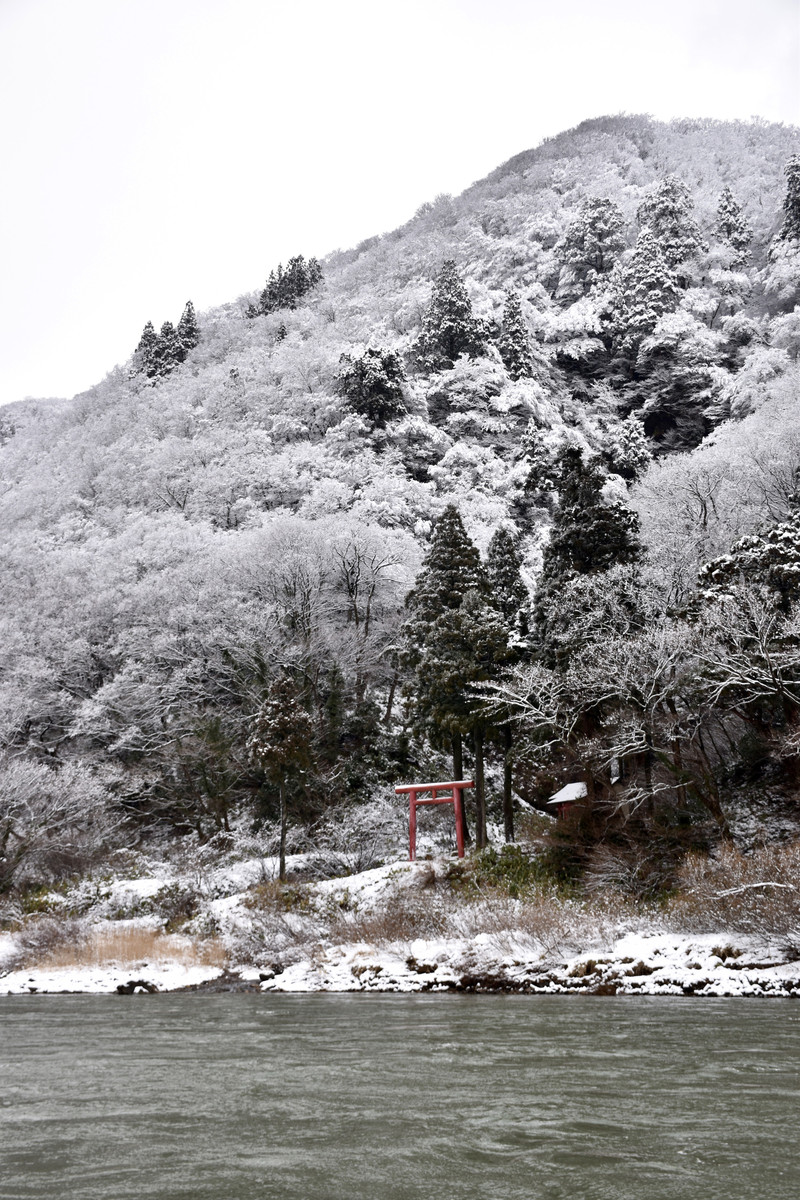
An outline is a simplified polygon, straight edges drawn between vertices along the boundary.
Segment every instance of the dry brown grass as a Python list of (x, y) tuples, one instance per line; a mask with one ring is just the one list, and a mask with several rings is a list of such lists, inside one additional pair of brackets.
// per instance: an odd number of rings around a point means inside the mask
[(387, 906), (371, 912), (341, 914), (332, 920), (326, 932), (331, 941), (342, 943), (366, 942), (379, 945), (409, 943), (418, 938), (452, 938), (470, 941), (479, 935), (488, 935), (498, 951), (512, 954), (522, 942), (538, 954), (550, 957), (569, 953), (588, 945), (610, 944), (622, 923), (631, 920), (632, 905), (617, 897), (610, 901), (581, 902), (545, 895), (522, 901), (494, 893), (475, 900), (437, 887), (395, 899)]
[(57, 968), (99, 967), (113, 964), (129, 966), (166, 962), (189, 966), (225, 966), (227, 956), (221, 942), (213, 938), (197, 942), (183, 936), (165, 934), (157, 930), (128, 926), (103, 926), (86, 932), (73, 940), (62, 940), (46, 945), (25, 947), (27, 964)]
[(680, 873), (681, 894), (671, 903), (670, 914), (678, 928), (700, 932), (713, 932), (724, 929), (785, 940), (789, 946), (800, 947), (800, 841), (789, 844), (772, 844), (745, 855), (732, 846), (722, 846), (712, 859), (696, 854), (687, 856)]

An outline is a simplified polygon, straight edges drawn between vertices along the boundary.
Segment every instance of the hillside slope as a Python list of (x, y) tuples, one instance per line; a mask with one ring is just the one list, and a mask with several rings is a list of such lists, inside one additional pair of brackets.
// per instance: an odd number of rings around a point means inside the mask
[[(98, 827), (132, 815), (209, 835), (243, 812), (260, 821), (276, 817), (276, 790), (256, 767), (247, 743), (253, 716), (280, 670), (297, 677), (315, 728), (315, 783), (298, 791), (295, 819), (307, 822), (331, 804), (362, 798), (434, 760), (443, 738), (410, 740), (398, 723), (398, 627), (436, 521), (452, 503), (482, 552), (500, 527), (520, 535), (525, 581), (533, 593), (558, 498), (544, 466), (570, 445), (601, 466), (610, 494), (639, 512), (647, 570), (675, 605), (687, 603), (703, 564), (728, 551), (738, 537), (788, 519), (800, 471), (797, 400), (800, 264), (797, 238), (786, 235), (786, 163), (800, 151), (800, 131), (764, 123), (673, 122), (622, 116), (591, 121), (509, 161), (459, 197), (437, 196), (401, 228), (324, 260), (321, 280), (280, 308), (258, 290), (199, 317), (196, 345), (157, 371), (138, 353), (94, 388), (61, 405), (26, 405), (6, 417), (0, 472), (3, 576), (0, 727), (8, 786), (22, 796), (46, 794), (72, 818), (91, 795)], [(81, 857), (80, 837), (68, 853), (59, 831), (17, 879), (60, 870)], [(436, 304), (457, 301), (472, 338), (449, 357)]]

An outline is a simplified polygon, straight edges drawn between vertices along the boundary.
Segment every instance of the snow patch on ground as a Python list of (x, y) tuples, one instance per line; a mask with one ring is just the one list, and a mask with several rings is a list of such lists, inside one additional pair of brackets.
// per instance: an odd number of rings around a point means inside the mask
[(422, 939), (380, 947), (364, 944), (325, 947), (307, 961), (298, 962), (262, 982), (262, 990), (285, 992), (346, 991), (399, 991), (520, 992), (530, 994), (586, 994), (706, 996), (800, 996), (800, 962), (782, 962), (780, 952), (750, 943), (741, 937), (724, 960), (717, 952), (720, 936), (685, 937), (680, 935), (626, 933), (595, 958), (584, 953), (558, 961), (536, 952), (531, 944), (525, 957), (505, 952), (488, 933), (473, 939)]
[(138, 980), (144, 980), (158, 991), (171, 991), (208, 982), (223, 975), (221, 968), (209, 966), (189, 966), (182, 964), (165, 962), (152, 964), (119, 966), (109, 965), (94, 967), (37, 968), (14, 971), (0, 978), (0, 991), (8, 994), (61, 993), (114, 993), (120, 985), (124, 986)]
[[(268, 889), (266, 896), (252, 889), (276, 877), (278, 861), (258, 856), (205, 871), (201, 880), (168, 864), (149, 864), (141, 876), (81, 882), (69, 895), (53, 895), (53, 912), (82, 912), (81, 926), (90, 937), (111, 930), (163, 930), (167, 918), (158, 906), (166, 888), (193, 888), (201, 906), (198, 915), (181, 927), (193, 937), (156, 939), (150, 959), (98, 960), (89, 965), (58, 966), (42, 962), (22, 968), (22, 936), (0, 932), (0, 993), (109, 992), (140, 979), (162, 992), (205, 984), (225, 974), (219, 955), (211, 965), (202, 962), (204, 921), (229, 949), (227, 969), (248, 978), (260, 973), (264, 990), (284, 992), (350, 991), (442, 991), (702, 996), (800, 996), (800, 961), (787, 961), (788, 950), (728, 931), (696, 936), (673, 932), (643, 918), (638, 928), (613, 924), (581, 925), (579, 911), (565, 901), (556, 933), (531, 923), (524, 929), (502, 924), (468, 937), (469, 922), (450, 916), (450, 935), (375, 942), (359, 941), (359, 918), (373, 914), (391, 913), (416, 891), (422, 896), (447, 871), (448, 861), (398, 861), (353, 875), (296, 885), (297, 909), (283, 908)], [(245, 967), (234, 965), (243, 935), (255, 929), (255, 951)], [(334, 942), (334, 928), (340, 940), (350, 918), (354, 916), (353, 941)], [(296, 872), (306, 866), (306, 856), (296, 855), (289, 864)]]

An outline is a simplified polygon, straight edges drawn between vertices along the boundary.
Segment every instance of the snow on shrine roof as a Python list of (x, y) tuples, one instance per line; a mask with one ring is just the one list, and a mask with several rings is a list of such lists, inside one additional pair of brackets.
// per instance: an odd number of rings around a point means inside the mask
[(587, 795), (587, 787), (585, 782), (578, 781), (566, 785), (556, 792), (547, 803), (553, 805), (570, 802), (583, 798)]

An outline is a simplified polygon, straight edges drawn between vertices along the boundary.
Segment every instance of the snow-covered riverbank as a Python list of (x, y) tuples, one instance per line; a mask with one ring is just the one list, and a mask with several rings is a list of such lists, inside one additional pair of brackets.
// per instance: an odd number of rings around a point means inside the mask
[(82, 915), (59, 920), (58, 909), (75, 911), (76, 895), (53, 897), (51, 913), (0, 936), (0, 994), (97, 993), (138, 990), (166, 991), (243, 983), (277, 992), (353, 991), (502, 992), (549, 994), (719, 996), (800, 996), (800, 960), (786, 939), (751, 936), (729, 931), (686, 933), (671, 927), (667, 918), (550, 900), (528, 903), (495, 896), (443, 897), (436, 892), (451, 866), (447, 861), (397, 862), (345, 877), (317, 881), (283, 890), (268, 877), (274, 864), (257, 859), (221, 867), (204, 880), (204, 902), (179, 933), (164, 933), (161, 912), (168, 899), (173, 905), (185, 882), (167, 867), (135, 878), (80, 885), (95, 890)]

